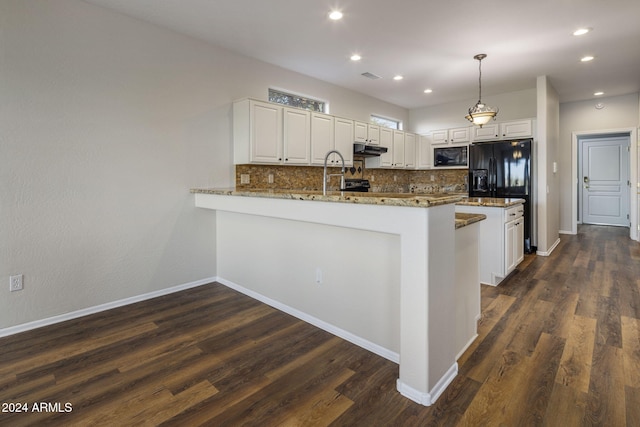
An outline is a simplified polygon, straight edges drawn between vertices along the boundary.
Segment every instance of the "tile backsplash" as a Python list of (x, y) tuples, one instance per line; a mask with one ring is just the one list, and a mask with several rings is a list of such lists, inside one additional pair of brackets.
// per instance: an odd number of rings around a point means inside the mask
[[(345, 178), (363, 178), (369, 180), (372, 192), (397, 192), (406, 193), (411, 192), (425, 194), (447, 192), (467, 192), (467, 169), (425, 170), (377, 169), (365, 169), (363, 159), (355, 158), (353, 167), (346, 169)], [(323, 168), (316, 166), (288, 166), (250, 165), (236, 165), (235, 170), (236, 189), (240, 190), (261, 189), (284, 189), (313, 191), (322, 189)], [(329, 188), (336, 191), (339, 187), (339, 181), (338, 177), (332, 177)], [(330, 173), (339, 173), (339, 168), (329, 168)], [(248, 185), (243, 183), (242, 176), (249, 181)]]

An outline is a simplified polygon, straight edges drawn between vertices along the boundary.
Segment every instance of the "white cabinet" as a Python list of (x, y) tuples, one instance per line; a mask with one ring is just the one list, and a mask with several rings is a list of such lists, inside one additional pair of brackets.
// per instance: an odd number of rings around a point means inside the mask
[(479, 277), (481, 283), (496, 286), (515, 269), (524, 258), (524, 204), (519, 204), (505, 208), (481, 206), (456, 205), (455, 212), (485, 214), (487, 219), (480, 222), (480, 229), (479, 244), (480, 248), (479, 259)]
[(379, 130), (379, 145), (387, 148), (387, 152), (377, 157), (369, 157), (365, 158), (365, 166), (368, 168), (391, 168), (393, 163), (393, 156), (394, 142), (393, 129), (382, 127)]
[(405, 133), (404, 140), (404, 167), (408, 169), (412, 169), (416, 168), (416, 153), (417, 135), (410, 133)]
[[(342, 155), (344, 159), (345, 165), (353, 166), (353, 155), (354, 133), (354, 120), (335, 117), (334, 122), (334, 149), (339, 151)], [(341, 165), (339, 156), (334, 154), (333, 162)]]
[[(338, 150), (343, 157), (346, 165), (353, 165), (354, 121), (340, 118), (321, 113), (311, 113), (311, 164), (323, 165), (325, 157), (330, 150)], [(331, 154), (328, 159), (328, 165), (341, 165), (341, 160), (337, 154)]]
[(431, 132), (431, 144), (434, 145), (459, 144), (468, 143), (470, 140), (470, 127), (463, 127), (459, 128), (455, 128), (438, 130)]
[(398, 130), (394, 130), (393, 133), (392, 163), (391, 167), (398, 168), (404, 168), (405, 162), (404, 155), (405, 157), (405, 149), (404, 145), (405, 141), (405, 136), (404, 132)]
[(500, 131), (500, 123), (487, 123), (482, 128), (478, 127), (473, 127), (473, 133), (472, 137), (473, 141), (486, 141), (495, 140), (499, 139)]
[(533, 136), (533, 125), (531, 120), (523, 120), (519, 121), (514, 121), (502, 123), (501, 122), (500, 127), (501, 137), (506, 139), (521, 138), (529, 137)]
[(415, 169), (417, 162), (417, 135), (399, 130), (394, 130), (382, 127), (380, 130), (380, 146), (387, 147), (387, 152), (377, 157), (369, 157), (365, 159), (365, 166), (368, 168), (387, 168), (410, 169)]
[(417, 168), (420, 169), (433, 168), (433, 150), (431, 144), (430, 137), (426, 135), (419, 135), (417, 142), (416, 154), (417, 158)]
[(434, 145), (441, 145), (448, 144), (448, 129), (445, 129), (441, 130), (436, 130), (431, 132), (431, 144)]
[[(330, 151), (334, 149), (334, 117), (329, 115), (315, 112), (311, 114), (311, 163), (316, 164), (323, 165), (326, 154)], [(333, 156), (330, 157), (329, 162), (333, 161)]]
[(534, 129), (533, 130), (534, 121), (530, 119), (522, 120), (497, 123), (490, 123), (485, 125), (481, 128), (477, 127), (473, 127), (473, 133), (472, 137), (473, 141), (483, 141), (507, 139), (523, 138), (532, 137)]
[(258, 163), (281, 163), (283, 158), (282, 121), (282, 107), (268, 103), (246, 99), (233, 104), (233, 114), (234, 164)]
[(247, 99), (233, 103), (233, 114), (234, 164), (241, 164), (256, 163), (263, 164), (287, 164), (308, 165), (310, 158), (310, 115), (308, 111), (284, 107), (270, 103)]
[(374, 125), (356, 121), (354, 124), (354, 142), (370, 145), (379, 145), (379, 135), (380, 129), (378, 125)]
[(308, 165), (310, 161), (310, 112), (305, 110), (285, 107), (283, 110), (283, 159), (285, 164)]
[(506, 211), (505, 220), (506, 220), (505, 227), (505, 271), (508, 275), (524, 258), (524, 228), (523, 205), (519, 205)]

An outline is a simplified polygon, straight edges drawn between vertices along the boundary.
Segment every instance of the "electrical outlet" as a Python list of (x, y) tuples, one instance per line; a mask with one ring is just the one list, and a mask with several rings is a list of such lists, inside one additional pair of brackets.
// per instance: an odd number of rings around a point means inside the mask
[(250, 175), (248, 174), (241, 174), (240, 177), (240, 183), (243, 184), (249, 184), (250, 182)]
[(13, 275), (15, 276), (10, 276), (10, 290), (11, 292), (23, 290), (23, 275)]
[(269, 184), (273, 184), (274, 182), (274, 175), (272, 174), (268, 174), (268, 182)]

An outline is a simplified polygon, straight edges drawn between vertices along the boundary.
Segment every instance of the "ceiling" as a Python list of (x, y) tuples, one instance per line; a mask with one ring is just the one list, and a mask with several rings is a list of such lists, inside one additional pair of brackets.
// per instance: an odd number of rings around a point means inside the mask
[[(591, 99), (596, 91), (603, 91), (606, 97), (640, 92), (640, 0), (440, 0), (84, 0), (209, 42), (209, 43), (407, 108), (415, 108), (478, 98), (478, 63), (472, 56), (486, 52), (487, 57), (482, 63), (482, 97), (503, 93), (534, 88), (537, 76), (547, 75), (563, 102)], [(327, 13), (337, 8), (345, 14), (339, 22), (330, 20)], [(573, 36), (572, 32), (579, 27), (589, 27), (593, 30), (584, 36)], [(383, 78), (374, 81), (360, 75), (368, 71)], [(358, 63), (349, 59), (354, 52), (363, 56)], [(595, 56), (593, 61), (584, 63), (579, 60), (586, 55)], [(392, 79), (397, 73), (405, 77), (400, 82)], [(430, 95), (423, 92), (428, 88), (434, 90)]]

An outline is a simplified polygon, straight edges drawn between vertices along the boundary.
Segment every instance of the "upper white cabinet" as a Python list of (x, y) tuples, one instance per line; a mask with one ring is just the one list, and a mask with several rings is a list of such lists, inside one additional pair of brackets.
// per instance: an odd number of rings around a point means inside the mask
[(533, 137), (533, 120), (529, 119), (525, 120), (511, 121), (499, 123), (490, 123), (485, 125), (481, 128), (477, 127), (473, 127), (472, 141), (482, 141)]
[(271, 164), (289, 164), (308, 165), (310, 158), (310, 113), (307, 111), (284, 107), (270, 103), (247, 99), (233, 103), (233, 114), (234, 164), (254, 163)]
[(310, 160), (310, 112), (305, 110), (285, 107), (283, 110), (283, 156), (285, 164), (293, 164), (302, 165), (309, 164)]
[[(338, 150), (343, 157), (346, 165), (353, 165), (354, 124), (353, 120), (340, 118), (321, 113), (311, 113), (311, 164), (323, 165), (325, 157), (330, 150)], [(327, 160), (328, 165), (341, 165), (340, 157), (336, 154), (332, 153)]]
[(463, 127), (459, 128), (456, 128), (437, 130), (431, 132), (431, 144), (434, 145), (459, 144), (468, 143), (470, 140), (470, 127)]
[(405, 136), (404, 132), (398, 130), (394, 130), (393, 133), (392, 165), (392, 167), (397, 168), (404, 168), (405, 164), (405, 158), (404, 160), (405, 152)]
[[(318, 113), (315, 112), (311, 114), (311, 164), (324, 164), (324, 159), (328, 151), (333, 150), (335, 146), (334, 141), (334, 117), (326, 114)], [(329, 159), (329, 163), (333, 160), (333, 156)]]
[[(349, 119), (334, 117), (334, 149), (338, 150), (342, 155), (346, 165), (353, 165), (353, 155), (354, 133), (354, 121)], [(334, 162), (340, 164), (341, 164), (339, 157), (334, 154)]]
[(419, 135), (417, 142), (416, 154), (417, 158), (417, 168), (421, 169), (432, 168), (433, 166), (433, 150), (431, 144), (430, 137), (426, 135)]
[(282, 121), (282, 106), (251, 100), (242, 100), (233, 104), (233, 118), (234, 160), (234, 164), (253, 163), (281, 163), (283, 158)]
[(356, 121), (354, 124), (354, 142), (370, 145), (379, 145), (379, 137), (380, 129), (378, 125), (374, 125)]
[(506, 139), (517, 138), (529, 137), (533, 136), (533, 124), (532, 120), (522, 120), (520, 121), (513, 121), (501, 123), (500, 126), (501, 136)]
[(411, 169), (416, 168), (417, 163), (416, 161), (417, 139), (417, 135), (410, 133), (405, 133), (404, 142), (404, 167)]

